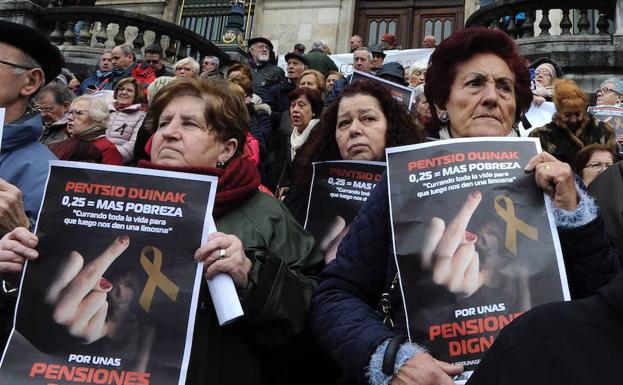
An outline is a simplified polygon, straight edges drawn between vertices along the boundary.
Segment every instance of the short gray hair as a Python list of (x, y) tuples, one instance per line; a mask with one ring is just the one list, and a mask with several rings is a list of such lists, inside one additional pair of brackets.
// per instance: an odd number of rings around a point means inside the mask
[(214, 64), (216, 64), (217, 68), (219, 67), (220, 63), (220, 61), (218, 57), (210, 55), (207, 55), (204, 57), (204, 62), (205, 60), (205, 59), (209, 59), (210, 62)]
[(353, 53), (359, 51), (364, 51), (368, 53), (368, 60), (372, 61), (371, 60), (373, 59), (373, 55), (371, 51), (366, 47), (359, 47), (361, 48), (357, 48)]
[(610, 77), (603, 81), (600, 85), (600, 89), (604, 87), (606, 83), (610, 83), (613, 85), (614, 91), (615, 91), (620, 94), (623, 95), (623, 82), (620, 78), (614, 77)]
[(321, 41), (313, 41), (312, 44), (311, 49), (314, 50), (319, 50), (323, 49), (325, 44)]
[(109, 116), (109, 111), (108, 106), (106, 102), (103, 98), (88, 95), (84, 95), (74, 99), (71, 105), (73, 105), (80, 101), (84, 101), (88, 103), (88, 107), (87, 112), (90, 118), (95, 121), (98, 126), (102, 127), (107, 128)]

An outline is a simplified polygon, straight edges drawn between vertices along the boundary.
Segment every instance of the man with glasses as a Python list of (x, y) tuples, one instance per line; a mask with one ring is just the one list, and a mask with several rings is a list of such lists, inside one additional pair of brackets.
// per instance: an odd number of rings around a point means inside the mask
[(154, 70), (156, 77), (167, 76), (173, 76), (167, 69), (164, 63), (163, 58), (163, 52), (162, 48), (157, 44), (151, 44), (144, 49), (145, 64)]
[(0, 107), (5, 109), (4, 125), (0, 158), (0, 236), (18, 226), (29, 228), (37, 216), (41, 201), (48, 168), (48, 160), (55, 158), (47, 147), (37, 142), (42, 132), (42, 124), (39, 112), (29, 107), (31, 99), (44, 84), (55, 78), (61, 71), (63, 60), (58, 50), (42, 35), (29, 27), (5, 21), (0, 21)]
[[(0, 237), (18, 227), (31, 228), (38, 215), (48, 171), (48, 161), (55, 158), (48, 148), (37, 141), (42, 131), (41, 117), (38, 112), (30, 107), (31, 98), (45, 83), (56, 78), (61, 72), (63, 59), (57, 48), (52, 45), (45, 37), (33, 29), (23, 25), (0, 20), (0, 107), (5, 111), (0, 157)], [(0, 281), (0, 347), (3, 347), (11, 329), (16, 293), (15, 285), (19, 280), (19, 275), (23, 261), (17, 260), (17, 264), (0, 260), (0, 273), (5, 280), (11, 277), (9, 281)]]
[(269, 90), (273, 85), (278, 84), (286, 79), (284, 72), (281, 68), (270, 62), (270, 54), (273, 49), (273, 45), (267, 38), (261, 37), (257, 37), (248, 40), (249, 51), (252, 60), (249, 64), (252, 72), (252, 86), (253, 92), (262, 98), (262, 100), (268, 100), (269, 96)]
[(201, 78), (206, 79), (222, 79), (225, 77), (219, 71), (220, 61), (218, 57), (208, 55), (204, 57), (202, 64), (202, 71)]
[(608, 106), (623, 107), (623, 80), (613, 77), (611, 77), (602, 82), (599, 88), (596, 92), (597, 99), (595, 104), (598, 106)]
[(68, 137), (66, 130), (68, 121), (67, 116), (67, 112), (74, 97), (73, 93), (65, 85), (58, 82), (53, 82), (42, 88), (38, 94), (36, 99), (35, 108), (39, 111), (43, 121), (44, 129), (43, 133), (39, 139), (40, 143), (47, 145), (61, 141)]

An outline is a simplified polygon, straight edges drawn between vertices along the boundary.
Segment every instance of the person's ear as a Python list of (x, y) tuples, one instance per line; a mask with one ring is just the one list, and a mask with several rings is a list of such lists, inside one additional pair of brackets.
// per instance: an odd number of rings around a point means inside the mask
[(20, 90), (20, 95), (25, 96), (30, 96), (36, 93), (43, 85), (45, 78), (43, 71), (39, 67), (31, 70), (27, 70), (26, 74), (24, 78), (23, 84)]
[(221, 152), (218, 157), (218, 161), (221, 162), (226, 163), (232, 158), (236, 151), (238, 147), (238, 142), (235, 138), (231, 138), (221, 145), (222, 146), (221, 151)]

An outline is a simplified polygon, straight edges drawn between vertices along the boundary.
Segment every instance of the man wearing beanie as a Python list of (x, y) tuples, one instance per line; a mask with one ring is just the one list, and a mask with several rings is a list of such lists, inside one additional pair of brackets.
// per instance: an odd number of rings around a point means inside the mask
[(596, 143), (608, 145), (614, 152), (616, 145), (614, 130), (605, 123), (597, 121), (587, 113), (588, 99), (586, 95), (573, 80), (561, 79), (554, 82), (554, 90), (553, 99), (556, 109), (552, 122), (544, 126), (537, 128), (531, 132), (529, 136), (539, 138), (543, 150), (553, 155), (558, 159), (572, 165), (577, 152), (585, 146)]

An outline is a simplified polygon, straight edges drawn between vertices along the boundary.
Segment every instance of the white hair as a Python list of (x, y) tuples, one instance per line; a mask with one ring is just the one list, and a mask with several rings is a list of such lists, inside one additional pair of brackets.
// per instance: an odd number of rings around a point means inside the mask
[(191, 66), (193, 72), (195, 76), (199, 75), (200, 70), (200, 66), (198, 62), (194, 59), (191, 57), (187, 57), (182, 59), (181, 59), (175, 63), (174, 68), (176, 68), (179, 66), (187, 65), (187, 64)]
[(85, 95), (75, 98), (71, 104), (71, 106), (75, 105), (78, 101), (84, 101), (88, 103), (87, 113), (91, 119), (95, 121), (97, 125), (106, 128), (108, 123), (109, 115), (109, 111), (107, 103), (100, 97)]

